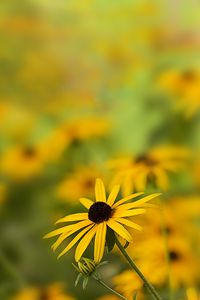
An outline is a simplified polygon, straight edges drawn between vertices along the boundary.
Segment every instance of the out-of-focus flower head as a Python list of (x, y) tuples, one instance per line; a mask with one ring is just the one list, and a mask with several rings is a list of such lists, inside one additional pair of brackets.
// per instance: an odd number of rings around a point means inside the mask
[(137, 298), (138, 300), (143, 299), (143, 294), (142, 290), (143, 284), (142, 280), (140, 279), (136, 273), (130, 270), (126, 270), (128, 271), (123, 271), (122, 273), (118, 275), (113, 278), (113, 282), (117, 291), (125, 296), (127, 299), (132, 300), (135, 293), (137, 293)]
[(124, 195), (128, 194), (134, 190), (139, 191), (144, 191), (149, 184), (157, 185), (155, 186), (162, 190), (167, 190), (169, 186), (168, 172), (176, 172), (180, 169), (184, 167), (187, 156), (188, 157), (189, 153), (187, 149), (179, 147), (160, 147), (151, 150), (144, 154), (137, 156), (130, 156), (123, 158), (110, 161), (108, 165), (115, 173), (111, 185), (119, 183), (122, 185), (122, 190)]
[(164, 73), (160, 75), (159, 81), (159, 85), (162, 87), (175, 97), (172, 99), (176, 101), (176, 108), (184, 110), (186, 116), (191, 117), (200, 109), (200, 93), (199, 89), (200, 81), (200, 71), (196, 69), (192, 68), (192, 69), (179, 70), (173, 69), (175, 70), (169, 70)]
[(101, 297), (96, 300), (119, 300), (119, 297), (118, 297), (114, 295), (105, 295)]
[(46, 287), (34, 287), (26, 288), (10, 299), (13, 300), (38, 300), (42, 299), (49, 300), (74, 300), (76, 299), (64, 292), (64, 290), (63, 285), (59, 283), (54, 283)]
[(44, 157), (48, 161), (53, 161), (58, 160), (67, 148), (72, 144), (78, 142), (84, 142), (90, 139), (95, 138), (99, 138), (103, 137), (107, 135), (110, 129), (110, 123), (107, 119), (99, 117), (89, 116), (91, 117), (86, 117), (76, 118), (67, 122), (61, 124), (56, 128), (49, 133), (46, 138), (43, 139), (40, 144), (41, 151)]
[(14, 179), (15, 180), (23, 181), (34, 177), (38, 175), (42, 172), (44, 164), (44, 160), (41, 152), (37, 146), (26, 146), (20, 145), (18, 146), (12, 147), (3, 153), (1, 160), (1, 169), (4, 174)]
[(57, 192), (58, 197), (64, 200), (69, 201), (73, 201), (79, 199), (83, 194), (87, 197), (91, 197), (93, 194), (93, 189), (95, 182), (96, 178), (101, 177), (103, 177), (101, 173), (97, 168), (88, 166), (88, 167), (79, 166), (81, 167), (77, 168), (71, 173), (58, 185)]
[(172, 200), (169, 204), (164, 205), (162, 211), (151, 210), (146, 214), (146, 218), (140, 222), (143, 228), (143, 233), (138, 236), (136, 245), (130, 244), (127, 251), (137, 262), (138, 265), (142, 271), (149, 279), (154, 284), (160, 286), (167, 282), (169, 276), (170, 277), (171, 287), (177, 288), (184, 284), (185, 285), (194, 284), (198, 278), (196, 267), (199, 261), (198, 256), (198, 251), (193, 248), (193, 232), (196, 233), (190, 223), (185, 220), (182, 214), (182, 208), (178, 209), (178, 205), (175, 206)]

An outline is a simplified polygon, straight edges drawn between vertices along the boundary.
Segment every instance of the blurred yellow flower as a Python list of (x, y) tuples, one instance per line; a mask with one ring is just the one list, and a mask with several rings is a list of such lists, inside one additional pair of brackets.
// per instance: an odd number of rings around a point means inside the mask
[[(133, 246), (129, 250), (129, 254), (137, 258), (137, 263), (142, 271), (149, 279), (152, 283), (159, 286), (162, 285), (170, 278), (172, 288), (176, 289), (184, 285), (189, 285), (194, 284), (198, 277), (196, 266), (198, 262), (197, 257), (194, 256), (191, 245), (189, 243), (183, 236), (174, 235), (167, 238), (167, 242), (163, 237), (152, 237), (147, 240), (142, 242), (133, 249)], [(169, 257), (169, 263), (168, 260), (168, 255)]]
[(177, 172), (181, 168), (183, 168), (185, 161), (189, 154), (188, 150), (184, 148), (178, 147), (167, 147), (162, 147), (153, 149), (146, 153), (137, 157), (133, 156), (129, 156), (124, 158), (120, 158), (109, 162), (108, 163), (109, 168), (116, 172), (111, 183), (111, 187), (115, 184), (121, 184), (122, 186), (123, 195), (126, 195), (130, 193), (134, 190), (138, 191), (142, 191), (146, 189), (147, 185), (151, 183), (155, 185), (162, 190), (167, 190), (169, 186), (168, 172)]
[(143, 295), (142, 291), (143, 283), (136, 273), (130, 270), (127, 270), (118, 275), (113, 278), (113, 282), (117, 291), (125, 296), (128, 300), (132, 300), (135, 293), (137, 293), (137, 298), (138, 300), (143, 299)]
[(26, 180), (30, 178), (34, 177), (38, 175), (42, 172), (44, 163), (43, 157), (37, 146), (17, 146), (7, 150), (2, 156), (1, 163), (1, 169), (4, 174), (16, 180)]
[(44, 237), (49, 238), (60, 235), (56, 242), (52, 246), (53, 250), (55, 251), (65, 239), (76, 233), (76, 235), (73, 239), (64, 249), (59, 256), (60, 257), (66, 253), (80, 240), (75, 252), (75, 260), (79, 261), (85, 251), (94, 237), (95, 235), (94, 252), (94, 258), (95, 262), (99, 263), (103, 257), (106, 241), (107, 226), (113, 231), (128, 242), (132, 242), (132, 238), (129, 232), (125, 228), (125, 226), (139, 230), (141, 230), (141, 227), (128, 219), (128, 217), (143, 214), (145, 211), (144, 207), (148, 201), (160, 195), (159, 193), (152, 194), (134, 202), (126, 204), (124, 203), (142, 194), (140, 193), (133, 194), (121, 199), (115, 203), (115, 201), (118, 195), (120, 187), (119, 185), (114, 186), (107, 199), (104, 183), (101, 179), (96, 179), (95, 190), (95, 194), (96, 202), (86, 198), (81, 198), (80, 201), (82, 205), (88, 209), (88, 213), (80, 213), (69, 215), (58, 220), (57, 223), (61, 223), (76, 222), (76, 223), (62, 227), (51, 232)]
[(91, 138), (98, 138), (104, 136), (109, 132), (110, 126), (110, 122), (103, 118), (89, 116), (91, 117), (85, 117), (77, 118), (61, 124), (56, 128), (49, 133), (46, 138), (41, 141), (39, 146), (44, 157), (48, 161), (55, 161), (59, 159), (67, 148), (73, 143), (79, 141), (77, 142), (82, 142), (86, 141)]
[(101, 297), (96, 300), (119, 300), (119, 297), (118, 297), (114, 295), (105, 295)]
[(10, 299), (13, 300), (43, 300), (41, 299), (50, 300), (74, 300), (76, 299), (66, 294), (64, 291), (63, 285), (59, 283), (55, 283), (45, 287), (34, 287), (26, 288), (20, 292), (15, 296)]
[(101, 172), (96, 169), (98, 168), (87, 166), (89, 167), (81, 167), (81, 166), (75, 170), (71, 173), (58, 185), (57, 192), (58, 197), (64, 200), (71, 201), (73, 201), (78, 199), (83, 195), (90, 197), (93, 195), (93, 189), (95, 182), (96, 178), (101, 177), (103, 177), (102, 176)]
[(185, 114), (189, 117), (193, 116), (200, 108), (200, 93), (199, 89), (200, 79), (200, 71), (194, 68), (193, 69), (177, 70), (171, 70), (167, 71), (163, 74), (161, 74), (159, 80), (159, 84), (175, 96), (177, 101), (176, 106), (178, 108), (182, 108), (185, 112)]

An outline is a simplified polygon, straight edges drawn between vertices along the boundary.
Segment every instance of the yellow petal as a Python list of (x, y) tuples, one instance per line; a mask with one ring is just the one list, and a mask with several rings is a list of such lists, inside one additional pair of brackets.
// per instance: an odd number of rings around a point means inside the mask
[(140, 193), (135, 193), (128, 196), (116, 202), (113, 206), (113, 208), (115, 208), (122, 204), (123, 203), (127, 201), (137, 197), (145, 193), (143, 192), (138, 192)]
[(96, 201), (105, 202), (106, 202), (106, 196), (104, 184), (102, 180), (100, 179), (96, 179), (95, 189), (95, 193)]
[(156, 184), (160, 189), (164, 190), (164, 191), (168, 189), (169, 186), (168, 181), (168, 177), (166, 173), (167, 172), (160, 168), (154, 168), (154, 172), (156, 183)]
[(93, 223), (89, 220), (85, 220), (83, 221), (82, 221), (76, 224), (73, 224), (72, 230), (68, 231), (70, 232), (64, 233), (62, 234), (52, 246), (53, 251), (55, 251), (62, 242), (68, 237), (77, 231)]
[[(160, 193), (155, 193), (150, 195), (149, 195), (137, 201), (135, 201), (131, 203), (120, 205), (117, 209), (127, 210), (130, 209), (135, 208), (139, 208), (145, 206), (146, 208), (148, 204), (145, 203), (160, 195), (162, 194)], [(149, 204), (149, 207), (154, 206)]]
[(90, 208), (92, 204), (93, 204), (95, 203), (91, 200), (86, 198), (80, 198), (79, 200), (82, 205), (88, 209)]
[(146, 196), (143, 198), (139, 200), (134, 202), (133, 204), (135, 205), (131, 207), (142, 207), (140, 206), (147, 202), (151, 200), (156, 197), (160, 196), (162, 194), (160, 193), (156, 193)]
[(59, 258), (69, 251), (81, 238), (87, 231), (91, 229), (93, 225), (90, 225), (84, 229), (70, 242), (67, 246), (60, 254), (58, 257)]
[(101, 260), (103, 256), (105, 246), (106, 236), (106, 231), (107, 225), (106, 227), (106, 222), (102, 222), (97, 226), (97, 230), (95, 238), (94, 253), (94, 258), (95, 262), (99, 263)]
[(79, 243), (76, 249), (75, 254), (75, 260), (78, 261), (79, 261), (82, 255), (88, 246), (95, 234), (97, 230), (98, 225), (95, 225), (83, 238)]
[(123, 227), (125, 226), (123, 226), (112, 219), (111, 219), (107, 221), (107, 225), (114, 231), (123, 238), (129, 242), (132, 242), (132, 238), (128, 231)]
[(117, 185), (115, 186), (114, 186), (108, 198), (107, 203), (108, 205), (112, 206), (115, 201), (116, 198), (119, 192), (120, 186), (121, 185)]
[(141, 214), (145, 213), (147, 211), (144, 209), (140, 209), (126, 210), (122, 210), (118, 209), (120, 210), (115, 211), (113, 215), (113, 218), (123, 217), (127, 217)]
[(136, 190), (140, 191), (145, 190), (147, 183), (147, 177), (150, 171), (148, 170), (150, 169), (143, 169), (145, 170), (141, 170), (137, 175), (137, 178), (135, 180), (135, 186)]
[(72, 214), (62, 218), (57, 221), (56, 224), (64, 222), (76, 221), (80, 221), (83, 220), (88, 219), (88, 213), (75, 213), (77, 214)]
[(139, 225), (129, 220), (122, 218), (115, 218), (116, 221), (122, 224), (127, 226), (141, 231), (142, 229), (143, 228)]
[(45, 235), (44, 238), (45, 239), (53, 237), (57, 235), (65, 233), (71, 230), (71, 225), (67, 225), (69, 226), (65, 226), (61, 228), (55, 230)]

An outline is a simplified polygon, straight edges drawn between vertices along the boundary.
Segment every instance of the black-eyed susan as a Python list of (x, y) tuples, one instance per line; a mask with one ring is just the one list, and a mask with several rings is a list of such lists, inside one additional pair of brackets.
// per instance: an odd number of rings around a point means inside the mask
[(133, 190), (138, 191), (144, 191), (148, 184), (153, 184), (162, 190), (167, 190), (169, 187), (169, 183), (168, 172), (176, 172), (184, 166), (185, 161), (189, 154), (188, 150), (182, 147), (162, 146), (164, 147), (160, 147), (152, 149), (146, 153), (138, 156), (130, 156), (113, 160), (108, 163), (109, 168), (115, 171), (115, 174), (111, 182), (111, 187), (116, 184), (121, 184), (122, 188), (123, 195), (127, 195), (133, 192)]
[[(192, 117), (200, 108), (200, 94), (199, 90), (200, 78), (200, 73), (198, 69), (192, 68), (186, 68), (182, 70), (173, 69), (167, 71), (160, 75), (159, 83), (161, 87), (168, 91), (171, 94), (176, 97), (175, 108), (182, 109), (187, 117)], [(171, 99), (174, 100), (174, 98)]]
[(79, 242), (75, 252), (75, 260), (79, 261), (85, 251), (93, 238), (95, 238), (94, 245), (94, 259), (96, 263), (100, 262), (103, 256), (106, 240), (107, 226), (114, 232), (128, 242), (132, 242), (132, 237), (125, 227), (125, 226), (140, 230), (141, 230), (141, 227), (128, 219), (129, 217), (145, 213), (146, 202), (147, 202), (161, 194), (158, 193), (152, 194), (132, 203), (125, 203), (134, 198), (143, 194), (144, 193), (135, 193), (121, 199), (115, 203), (120, 187), (119, 185), (114, 186), (107, 199), (104, 183), (101, 179), (96, 179), (95, 190), (95, 194), (96, 202), (86, 198), (81, 198), (80, 201), (84, 207), (88, 208), (88, 212), (69, 215), (60, 219), (55, 223), (62, 223), (75, 222), (75, 223), (62, 227), (51, 232), (45, 236), (45, 239), (59, 235), (59, 237), (52, 247), (55, 251), (62, 242), (73, 234), (76, 234), (72, 240), (64, 249), (59, 256), (60, 257), (66, 253), (78, 242)]
[(119, 297), (118, 297), (114, 295), (105, 295), (101, 297), (96, 300), (119, 300)]
[(113, 282), (117, 291), (121, 293), (128, 299), (132, 300), (134, 294), (137, 294), (137, 299), (139, 300), (143, 298), (143, 293), (142, 289), (143, 285), (143, 281), (139, 278), (135, 272), (130, 270), (126, 270), (124, 271), (118, 275), (113, 278)]
[(62, 284), (60, 283), (54, 283), (50, 285), (42, 287), (29, 287), (24, 289), (18, 293), (18, 294), (11, 298), (13, 300), (43, 300), (41, 299), (50, 300), (75, 300), (75, 298), (71, 296), (64, 292), (64, 288)]
[(96, 178), (101, 177), (101, 172), (95, 167), (86, 166), (88, 167), (79, 166), (81, 167), (78, 167), (72, 172), (65, 177), (59, 184), (57, 188), (57, 194), (59, 198), (68, 201), (74, 201), (84, 195), (88, 197), (91, 197), (93, 193), (93, 189), (95, 182)]
[(43, 156), (38, 146), (36, 145), (19, 145), (9, 149), (2, 155), (1, 168), (2, 172), (6, 175), (16, 180), (22, 181), (25, 180), (32, 178), (38, 175), (42, 172), (44, 165), (44, 161)]

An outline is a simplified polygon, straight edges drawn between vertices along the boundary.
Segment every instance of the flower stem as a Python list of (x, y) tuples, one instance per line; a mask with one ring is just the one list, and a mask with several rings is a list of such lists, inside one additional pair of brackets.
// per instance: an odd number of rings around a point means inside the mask
[(101, 280), (98, 276), (94, 275), (93, 274), (93, 278), (98, 282), (112, 293), (120, 298), (124, 300), (129, 300), (114, 290)]
[(121, 252), (124, 256), (130, 265), (142, 280), (143, 280), (144, 284), (149, 291), (153, 297), (154, 299), (158, 300), (162, 300), (161, 296), (159, 295), (155, 289), (151, 284), (149, 281), (148, 283), (148, 281), (140, 270), (124, 248), (120, 242), (117, 236), (116, 237), (116, 243)]

